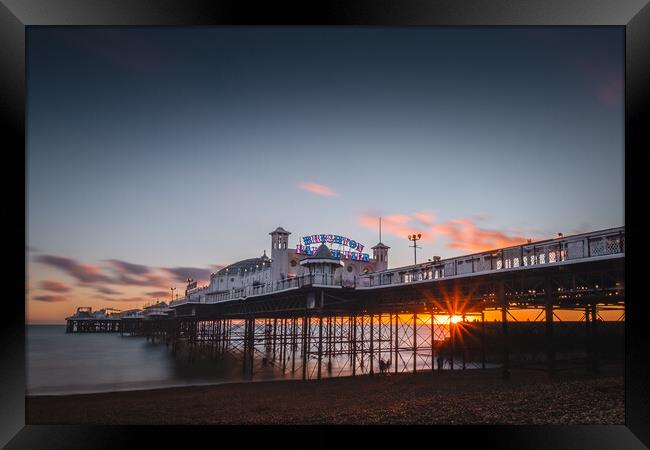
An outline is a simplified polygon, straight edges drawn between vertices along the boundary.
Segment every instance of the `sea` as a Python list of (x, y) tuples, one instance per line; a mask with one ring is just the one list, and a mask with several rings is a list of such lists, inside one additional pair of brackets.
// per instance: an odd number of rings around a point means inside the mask
[[(287, 361), (284, 374), (280, 365), (262, 364), (260, 357), (256, 362), (254, 376), (250, 380), (243, 376), (241, 363), (224, 361), (201, 360), (190, 362), (187, 358), (174, 356), (164, 343), (152, 342), (141, 336), (122, 336), (118, 333), (65, 333), (65, 325), (28, 325), (26, 331), (27, 395), (62, 395), (151, 389), (187, 386), (290, 379), (301, 379), (302, 370), (291, 371), (291, 361)], [(350, 361), (346, 358), (341, 361), (334, 360), (331, 371), (322, 370), (322, 377), (351, 375)], [(308, 378), (315, 378), (317, 363), (313, 358), (309, 361)], [(426, 368), (427, 357), (418, 358), (418, 370)], [(413, 365), (406, 360), (409, 356), (406, 351), (404, 366)], [(454, 360), (455, 368), (460, 366), (461, 360)], [(466, 368), (478, 368), (476, 364), (469, 364)]]

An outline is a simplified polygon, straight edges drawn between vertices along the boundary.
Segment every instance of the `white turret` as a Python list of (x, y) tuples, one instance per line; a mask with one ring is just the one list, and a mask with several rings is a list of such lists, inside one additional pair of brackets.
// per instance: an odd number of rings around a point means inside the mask
[(375, 271), (382, 271), (388, 269), (388, 251), (389, 247), (384, 244), (380, 242), (372, 247), (373, 253), (373, 258), (377, 261), (375, 265)]
[(271, 279), (273, 282), (287, 278), (289, 270), (289, 260), (288, 256), (289, 252), (288, 243), (288, 238), (291, 233), (285, 230), (281, 227), (278, 227), (277, 229), (270, 233), (271, 237)]

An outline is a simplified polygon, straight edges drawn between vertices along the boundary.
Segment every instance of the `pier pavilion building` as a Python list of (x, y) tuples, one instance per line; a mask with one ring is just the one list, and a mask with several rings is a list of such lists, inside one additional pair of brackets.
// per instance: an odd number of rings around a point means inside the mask
[(269, 233), (271, 240), (270, 258), (265, 250), (260, 257), (246, 259), (233, 263), (210, 275), (210, 280), (207, 286), (198, 287), (196, 281), (189, 279), (185, 294), (187, 299), (201, 302), (220, 295), (246, 291), (251, 288), (267, 288), (271, 290), (285, 282), (309, 276), (316, 277), (324, 284), (354, 287), (359, 276), (388, 269), (388, 246), (380, 242), (371, 248), (372, 255), (368, 254), (365, 246), (357, 241), (344, 236), (331, 234), (318, 234), (300, 237), (294, 248), (289, 245), (290, 232), (280, 227)]

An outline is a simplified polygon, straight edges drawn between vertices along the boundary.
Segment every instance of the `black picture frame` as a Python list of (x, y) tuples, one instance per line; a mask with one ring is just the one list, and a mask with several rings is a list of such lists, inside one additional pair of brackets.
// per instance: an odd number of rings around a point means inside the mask
[[(13, 159), (2, 180), (12, 184), (3, 190), (8, 201), (5, 217), (6, 241), (14, 243), (9, 275), (5, 282), (12, 287), (3, 302), (1, 331), (2, 367), (0, 374), (0, 443), (8, 448), (115, 448), (132, 446), (136, 439), (141, 445), (166, 447), (177, 441), (186, 447), (204, 439), (216, 446), (228, 438), (241, 439), (243, 443), (259, 438), (272, 443), (282, 436), (294, 445), (312, 445), (320, 441), (339, 446), (338, 434), (349, 427), (256, 428), (260, 433), (251, 434), (249, 428), (185, 427), (45, 426), (25, 425), (25, 310), (17, 280), (25, 276), (25, 267), (18, 262), (25, 254), (18, 236), (25, 237), (25, 225), (15, 216), (25, 217), (25, 196), (17, 196), (15, 185), (27, 187), (25, 160), (25, 67), (26, 27), (32, 25), (141, 25), (164, 26), (221, 25), (319, 25), (444, 26), (487, 25), (497, 26), (564, 25), (580, 26), (601, 25), (625, 26), (626, 46), (625, 104), (625, 155), (626, 289), (640, 290), (639, 276), (644, 267), (641, 255), (643, 248), (639, 218), (643, 211), (632, 204), (631, 195), (645, 192), (639, 157), (647, 149), (648, 105), (650, 94), (650, 7), (645, 0), (595, 0), (534, 1), (484, 0), (402, 1), (386, 0), (307, 2), (291, 6), (273, 2), (152, 0), (2, 0), (0, 7), (0, 84), (5, 150)], [(422, 445), (413, 441), (418, 437), (434, 447), (448, 439), (483, 448), (575, 448), (604, 449), (643, 448), (650, 445), (650, 392), (649, 353), (644, 345), (648, 331), (643, 314), (643, 297), (631, 295), (626, 302), (625, 426), (502, 426), (436, 427), (376, 427), (363, 429), (367, 445), (382, 442), (389, 436), (407, 440), (400, 445)]]

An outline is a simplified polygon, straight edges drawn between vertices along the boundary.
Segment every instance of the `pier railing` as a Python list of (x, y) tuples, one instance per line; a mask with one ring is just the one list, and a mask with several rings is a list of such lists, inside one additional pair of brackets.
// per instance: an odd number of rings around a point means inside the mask
[(217, 303), (248, 298), (286, 290), (298, 289), (304, 286), (353, 287), (359, 289), (369, 289), (387, 286), (439, 280), (502, 271), (516, 270), (541, 266), (567, 264), (579, 260), (605, 258), (617, 255), (625, 255), (625, 227), (619, 227), (606, 230), (535, 242), (457, 257), (430, 261), (416, 265), (402, 267), (358, 276), (352, 286), (346, 286), (338, 276), (320, 274), (316, 275), (310, 274), (269, 283), (234, 289), (226, 292), (202, 293), (174, 301), (170, 306), (176, 306), (186, 303)]
[(529, 243), (501, 249), (423, 263), (359, 276), (356, 287), (361, 289), (442, 279), (484, 273), (554, 264), (562, 264), (581, 259), (605, 257), (625, 253), (625, 227), (620, 227), (607, 230)]
[(274, 283), (268, 283), (238, 288), (225, 292), (207, 293), (188, 298), (184, 298), (173, 301), (170, 306), (176, 306), (187, 303), (203, 303), (210, 304), (242, 299), (283, 291), (297, 289), (308, 286), (344, 287), (344, 282), (330, 274), (306, 274), (308, 275), (299, 276), (277, 281)]

